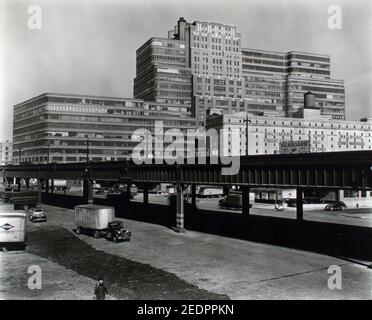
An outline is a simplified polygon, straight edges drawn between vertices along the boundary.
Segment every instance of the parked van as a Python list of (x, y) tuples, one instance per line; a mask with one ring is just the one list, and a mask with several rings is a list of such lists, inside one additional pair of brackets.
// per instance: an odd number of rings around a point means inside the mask
[(218, 197), (222, 197), (223, 195), (223, 188), (221, 187), (199, 187), (198, 193), (197, 196), (201, 198), (207, 198)]

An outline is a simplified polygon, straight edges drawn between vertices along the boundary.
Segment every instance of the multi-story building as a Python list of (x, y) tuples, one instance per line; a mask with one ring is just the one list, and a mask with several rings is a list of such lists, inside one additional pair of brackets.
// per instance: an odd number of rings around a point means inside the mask
[[(41, 163), (54, 162), (77, 162), (86, 161), (88, 156), (89, 161), (122, 160), (131, 158), (133, 148), (139, 143), (131, 137), (136, 129), (145, 129), (154, 134), (155, 122), (160, 121), (165, 131), (176, 128), (183, 132), (190, 128), (195, 127), (195, 120), (179, 113), (177, 109), (172, 110), (169, 104), (157, 102), (147, 102), (137, 99), (46, 93), (18, 104), (14, 106), (13, 143), (13, 155), (14, 163), (25, 162)], [(156, 152), (162, 151), (154, 147), (148, 157), (156, 157)]]
[(6, 141), (0, 142), (0, 164), (3, 165), (7, 165), (12, 163), (12, 156), (13, 150), (12, 152), (13, 147), (12, 142), (11, 142), (7, 140)]
[[(372, 118), (364, 118), (359, 121), (349, 121), (333, 119), (332, 115), (321, 114), (320, 110), (313, 107), (310, 94), (310, 107), (304, 106), (303, 111), (303, 118), (252, 116), (252, 113), (242, 112), (230, 114), (213, 114), (207, 120), (207, 129), (215, 129), (220, 148), (213, 148), (209, 145), (212, 154), (226, 156), (238, 156), (247, 154), (247, 137), (248, 139), (248, 155), (312, 152), (326, 152), (372, 150)], [(275, 188), (259, 188), (255, 190), (256, 200), (275, 201), (282, 199), (294, 198), (297, 190), (293, 189), (282, 190)], [(356, 206), (363, 205), (372, 199), (372, 192), (353, 190), (339, 190), (337, 194), (339, 200), (344, 200), (348, 206)], [(334, 192), (320, 190), (306, 190), (303, 195), (309, 199), (336, 200)]]
[(242, 49), (243, 57), (243, 73), (245, 84), (245, 98), (248, 100), (252, 110), (261, 110), (267, 112), (270, 105), (273, 111), (277, 111), (278, 115), (290, 117), (302, 117), (303, 98), (303, 94), (308, 91), (312, 91), (315, 95), (318, 103), (317, 107), (324, 114), (330, 115), (336, 119), (345, 119), (345, 93), (343, 81), (330, 79), (330, 57), (326, 55), (298, 52), (293, 51), (285, 53), (251, 49)]
[(171, 111), (176, 111), (182, 114), (191, 116), (191, 70), (186, 65), (185, 41), (170, 39), (152, 38), (137, 50), (137, 59), (136, 66), (137, 74), (134, 80), (134, 97), (137, 99), (143, 99), (147, 101), (153, 101), (168, 104)]
[[(344, 103), (345, 99), (344, 83), (340, 80), (334, 80), (330, 78), (330, 57), (326, 55), (290, 51), (286, 53), (242, 48), (241, 35), (237, 30), (236, 26), (211, 22), (197, 21), (190, 23), (181, 17), (174, 29), (168, 32), (168, 38), (152, 38), (137, 50), (137, 75), (135, 79), (134, 92), (134, 97), (149, 100), (165, 99), (163, 92), (156, 92), (156, 88), (166, 85), (154, 69), (158, 68), (165, 69), (170, 68), (170, 60), (179, 68), (168, 72), (179, 76), (180, 70), (189, 71), (192, 76), (182, 78), (186, 82), (189, 78), (190, 95), (192, 106), (192, 114), (197, 120), (198, 125), (205, 125), (206, 118), (211, 108), (216, 108), (228, 113), (245, 111), (255, 115), (267, 115), (281, 117), (302, 117), (302, 94), (310, 90), (316, 95), (318, 103), (317, 108), (324, 114), (330, 115), (336, 119), (345, 119)], [(169, 86), (179, 88), (168, 76)], [(168, 50), (164, 48), (177, 48), (182, 47), (181, 51)]]
[[(308, 145), (309, 147), (307, 152), (326, 152), (349, 151), (372, 150), (372, 119), (363, 119), (359, 121), (332, 120), (331, 116), (321, 116), (319, 111), (318, 116), (314, 116), (314, 113), (310, 112), (308, 117), (305, 110), (305, 118), (297, 118), (253, 116), (244, 112), (229, 114), (212, 115), (207, 121), (207, 129), (214, 128), (219, 133), (224, 135), (225, 139), (221, 139), (222, 143), (219, 150), (226, 156), (247, 155), (247, 127), (248, 129), (248, 155), (271, 154), (277, 154), (281, 152), (281, 143), (286, 142), (301, 141)], [(234, 134), (239, 137), (239, 141), (233, 141)]]

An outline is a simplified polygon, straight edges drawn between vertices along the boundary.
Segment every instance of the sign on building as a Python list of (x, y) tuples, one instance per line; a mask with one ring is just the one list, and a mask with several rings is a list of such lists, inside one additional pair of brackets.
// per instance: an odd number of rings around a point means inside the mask
[(310, 153), (310, 141), (308, 140), (301, 140), (299, 141), (284, 141), (280, 142), (279, 147), (279, 153), (282, 154), (289, 154), (306, 153)]

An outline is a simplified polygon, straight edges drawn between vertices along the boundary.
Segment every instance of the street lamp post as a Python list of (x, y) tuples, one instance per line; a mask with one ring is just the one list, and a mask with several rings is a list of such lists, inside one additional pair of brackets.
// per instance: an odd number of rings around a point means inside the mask
[(90, 136), (86, 135), (86, 161), (88, 164), (89, 160), (89, 137)]
[(251, 122), (251, 121), (248, 116), (248, 112), (246, 115), (246, 119), (242, 120), (245, 122), (246, 126), (246, 156), (250, 155), (249, 154), (249, 146), (248, 142), (249, 136), (249, 125)]

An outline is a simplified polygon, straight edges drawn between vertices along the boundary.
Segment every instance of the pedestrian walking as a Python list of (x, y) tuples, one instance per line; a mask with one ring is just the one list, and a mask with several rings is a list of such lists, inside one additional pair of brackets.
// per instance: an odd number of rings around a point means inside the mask
[(108, 291), (108, 290), (105, 284), (104, 285), (103, 277), (100, 277), (98, 282), (95, 287), (94, 294), (94, 300), (104, 300), (106, 299), (106, 295), (109, 296)]

